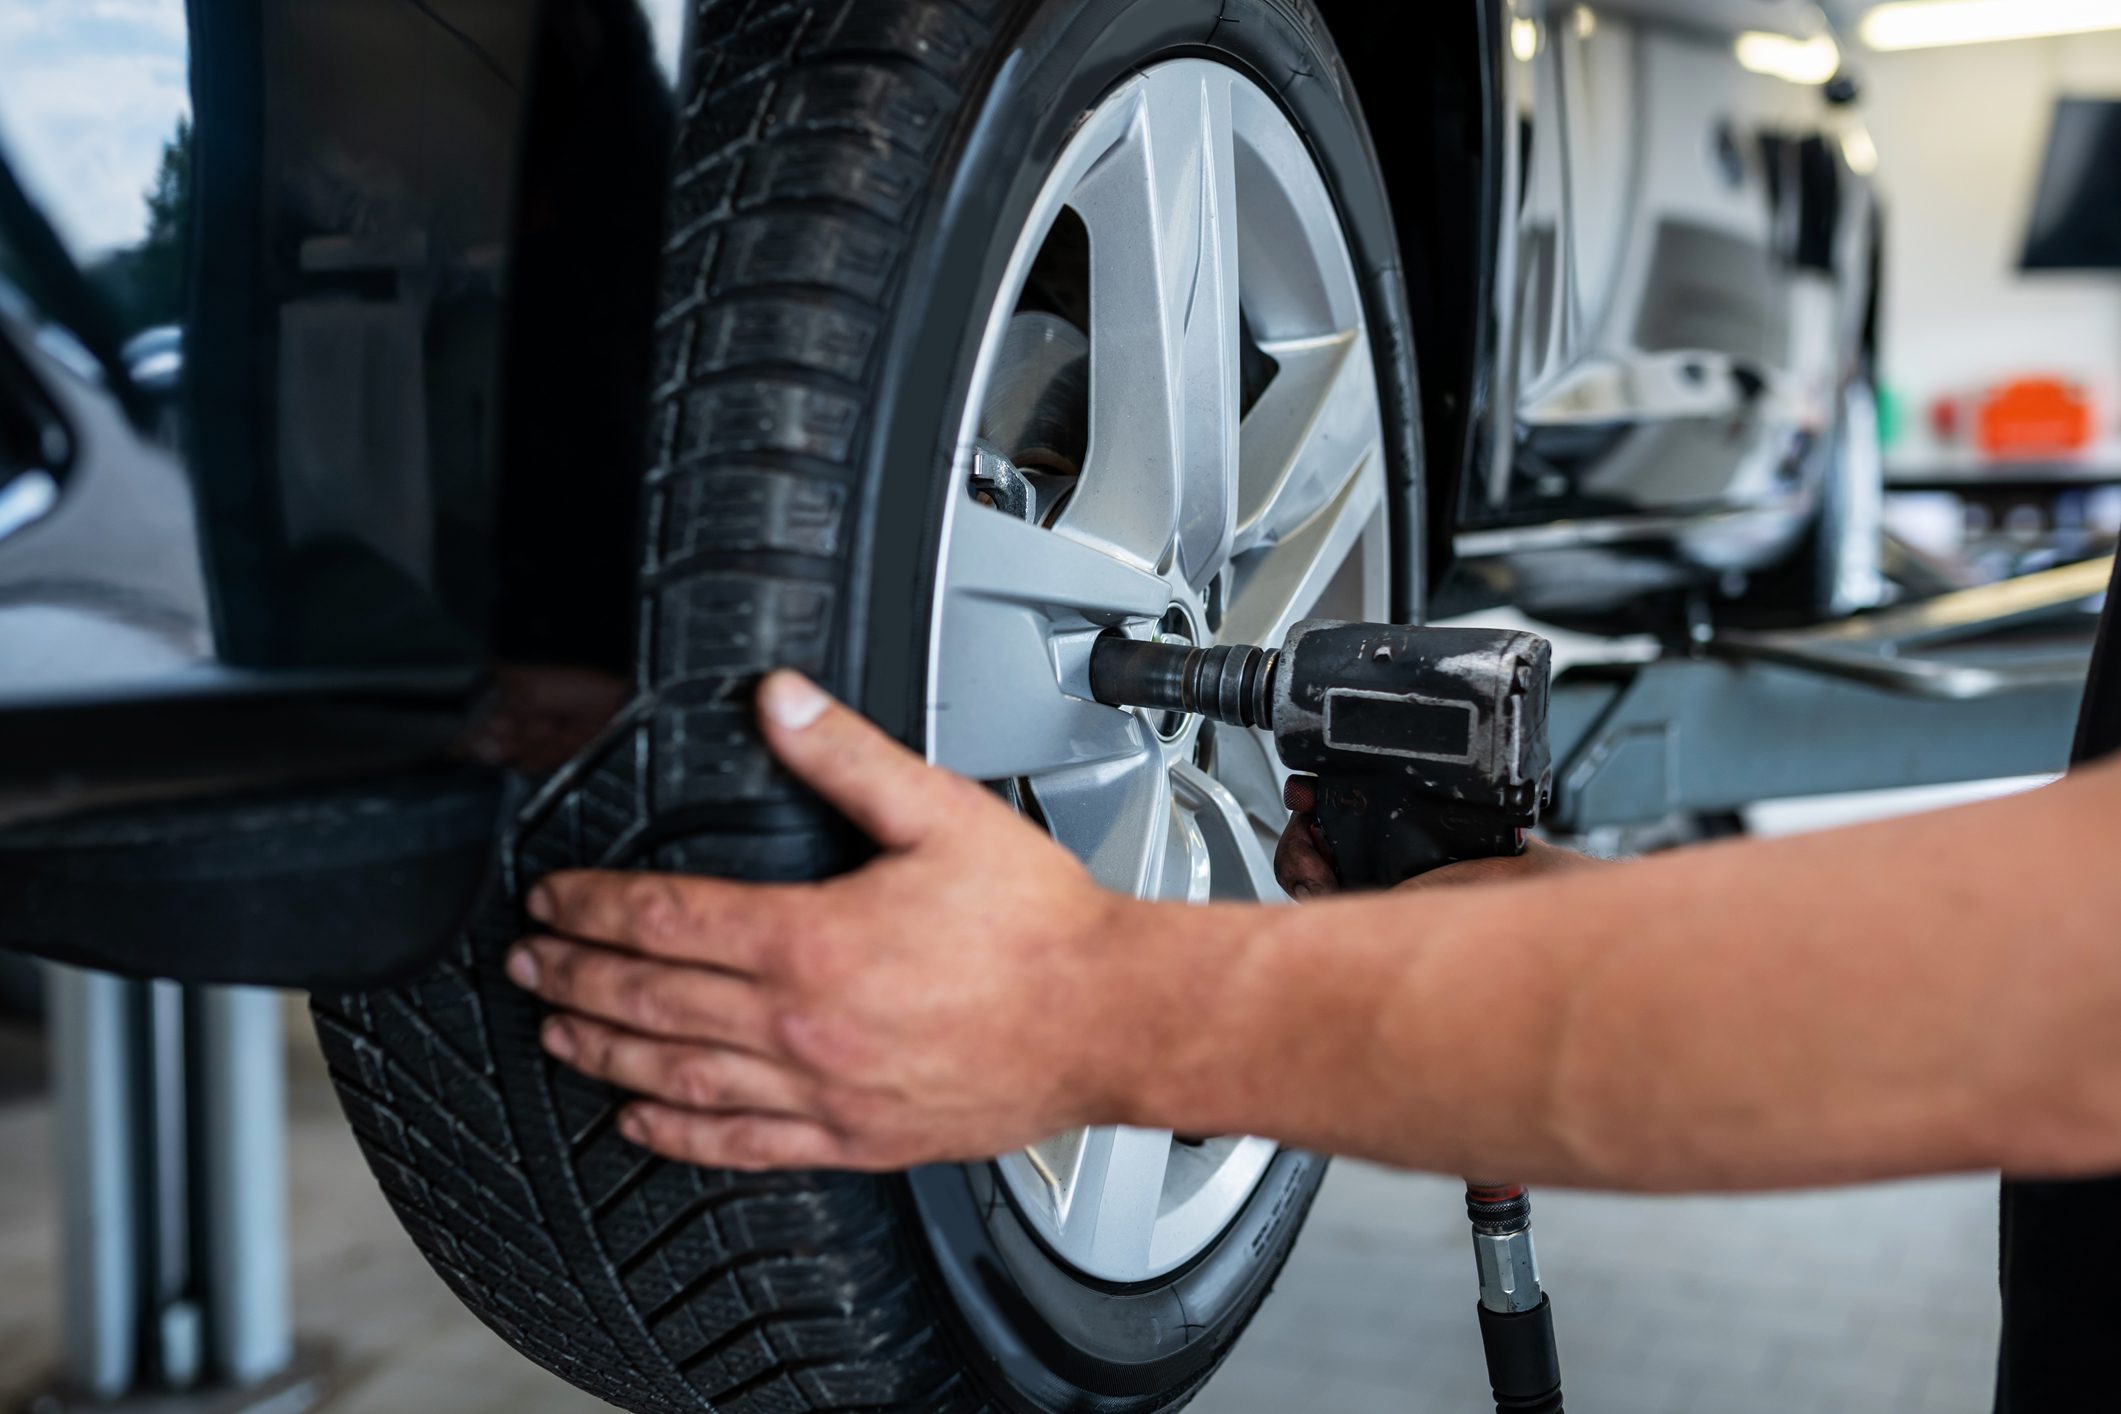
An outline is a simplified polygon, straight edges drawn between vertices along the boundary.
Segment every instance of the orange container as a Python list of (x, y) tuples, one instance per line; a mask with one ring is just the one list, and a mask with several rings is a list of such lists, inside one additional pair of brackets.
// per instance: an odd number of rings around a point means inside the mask
[(1989, 396), (1980, 407), (1977, 423), (1978, 446), (1985, 455), (1995, 460), (2022, 460), (2067, 457), (2087, 450), (2095, 441), (2096, 423), (2091, 400), (2082, 386), (2056, 379), (2027, 379), (2005, 384)]

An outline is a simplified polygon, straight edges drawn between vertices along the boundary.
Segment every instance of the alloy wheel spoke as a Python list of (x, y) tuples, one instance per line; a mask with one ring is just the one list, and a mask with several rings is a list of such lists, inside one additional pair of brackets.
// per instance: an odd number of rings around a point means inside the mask
[(1059, 1226), (1060, 1244), (1064, 1255), (1093, 1270), (1148, 1269), (1173, 1140), (1170, 1132), (1119, 1127), (1089, 1130), (1084, 1136), (1073, 1181), (1066, 1193)]
[(1236, 555), (1281, 542), (1336, 497), (1379, 452), (1382, 442), (1373, 362), (1365, 332), (1359, 327), (1321, 338), (1265, 346), (1280, 368), (1243, 423), (1239, 486), (1239, 516), (1232, 547)]
[(931, 735), (936, 763), (979, 780), (1000, 780), (1132, 756), (1148, 749), (1138, 719), (1071, 692), (1071, 648), (1085, 658), (1098, 629), (1161, 613), (1169, 601), (1169, 588), (1160, 579), (1071, 539), (968, 501), (951, 509), (949, 576), (943, 608)]
[(1239, 289), (1230, 77), (1200, 65), (1154, 72), (1137, 82), (1134, 114), (1125, 137), (1102, 157), (1073, 198), (1090, 234), (1091, 296), (1090, 436), (1083, 478), (1061, 522), (1080, 536), (1146, 566), (1159, 566), (1169, 554), (1181, 578), (1197, 588), (1206, 584), (1227, 557), (1235, 514), (1226, 469), (1237, 448)]
[(1180, 813), (1191, 819), (1206, 851), (1211, 881), (1210, 898), (1219, 901), (1274, 901), (1286, 897), (1275, 879), (1272, 863), (1252, 819), (1235, 794), (1221, 782), (1188, 762), (1174, 768), (1173, 777), (1178, 803), (1187, 808)]
[(950, 531), (951, 586), (954, 596), (1035, 606), (1057, 619), (1072, 615), (1084, 622), (1112, 626), (1131, 618), (1154, 618), (1169, 605), (1169, 587), (1158, 577), (1063, 532), (1052, 532), (970, 500), (954, 508)]
[[(1032, 778), (1029, 786), (1053, 838), (1081, 859), (1094, 879), (1108, 890), (1139, 897), (1152, 896), (1162, 880), (1173, 797), (1168, 768), (1158, 744), (1144, 740), (1135, 754), (1069, 767)], [(1146, 735), (1148, 729), (1130, 714), (1118, 714)]]
[(1226, 732), (1218, 736), (1216, 758), (1217, 780), (1238, 802), (1245, 813), (1260, 826), (1278, 834), (1288, 815), (1283, 803), (1285, 783), (1289, 774), (1267, 734), (1260, 732)]
[[(1189, 809), (1175, 809), (1170, 812), (1166, 849), (1155, 896), (1167, 900), (1198, 904), (1210, 901), (1215, 887), (1217, 862), (1201, 825)], [(1184, 801), (1184, 792), (1180, 791), (1177, 799)]]
[(1223, 623), (1222, 636), (1228, 642), (1278, 646), (1297, 623), (1306, 617), (1375, 522), (1383, 502), (1383, 467), (1374, 456), (1343, 486), (1333, 500), (1270, 549), (1257, 552), (1242, 573)]

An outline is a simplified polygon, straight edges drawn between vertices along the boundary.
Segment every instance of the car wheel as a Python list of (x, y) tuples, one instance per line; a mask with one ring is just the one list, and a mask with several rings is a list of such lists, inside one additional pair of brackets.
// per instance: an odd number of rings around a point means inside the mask
[(1344, 70), (1311, 6), (1284, 0), (1045, 0), (1021, 5), (862, 0), (840, 5), (702, 4), (696, 17), (670, 211), (640, 594), (640, 693), (593, 749), (529, 793), (504, 844), (500, 885), (452, 960), (417, 985), (317, 1003), (321, 1036), (362, 1147), (413, 1238), (470, 1307), (532, 1359), (631, 1410), (1158, 1410), (1183, 1402), (1227, 1352), (1285, 1258), (1322, 1173), (1321, 1161), (1259, 1139), (1105, 1130), (1071, 1133), (992, 1163), (888, 1177), (714, 1173), (658, 1160), (618, 1138), (614, 1094), (542, 1059), (537, 1007), (500, 976), (524, 883), (566, 865), (663, 868), (751, 879), (815, 879), (859, 862), (860, 842), (775, 771), (749, 727), (747, 684), (780, 663), (809, 670), (940, 764), (991, 784), (1117, 890), (1186, 900), (1275, 898), (1269, 848), (1281, 822), (1279, 767), (1263, 737), (1085, 701), (1088, 647), (1099, 633), (1271, 643), (1301, 617), (1382, 617), (1413, 593), (1419, 475), (1412, 354), (1386, 193)]

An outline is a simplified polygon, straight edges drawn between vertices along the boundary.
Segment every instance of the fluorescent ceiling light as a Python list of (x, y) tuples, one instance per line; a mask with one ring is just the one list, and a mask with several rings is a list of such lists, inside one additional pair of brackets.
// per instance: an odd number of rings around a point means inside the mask
[(1752, 72), (1804, 85), (1825, 85), (1841, 71), (1842, 57), (1838, 46), (1831, 36), (1823, 35), (1802, 39), (1766, 32), (1747, 32), (1736, 41), (1736, 57), (1741, 66)]
[(1861, 35), (1873, 50), (1892, 51), (2050, 37), (2121, 29), (2121, 0), (1896, 0), (1871, 11), (1862, 22)]

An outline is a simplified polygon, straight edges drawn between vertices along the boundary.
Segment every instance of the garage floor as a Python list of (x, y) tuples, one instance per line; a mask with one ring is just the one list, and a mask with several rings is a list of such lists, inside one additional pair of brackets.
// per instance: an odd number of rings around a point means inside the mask
[[(1972, 1414), (1988, 1409), (1995, 1331), (1993, 1181), (1974, 1179), (1848, 1193), (1762, 1200), (1657, 1202), (1545, 1193), (1538, 1206), (1542, 1259), (1558, 1300), (1571, 1414), (1805, 1414), (1809, 1411)], [(1471, 1414), (1488, 1408), (1474, 1329), (1471, 1262), (1459, 1194), (1451, 1184), (1344, 1164), (1336, 1168), (1280, 1287), (1232, 1363), (1194, 1408), (1202, 1414)], [(340, 1383), (332, 1414), (585, 1414), (602, 1407), (518, 1358), (458, 1307), (401, 1236), (341, 1124), (312, 1052), (299, 1046), (292, 1090), (296, 1290), (302, 1331), (336, 1348)], [(11, 1412), (49, 1373), (55, 1349), (49, 1107), (38, 1092), (35, 1043), (0, 1030), (0, 1411)]]

